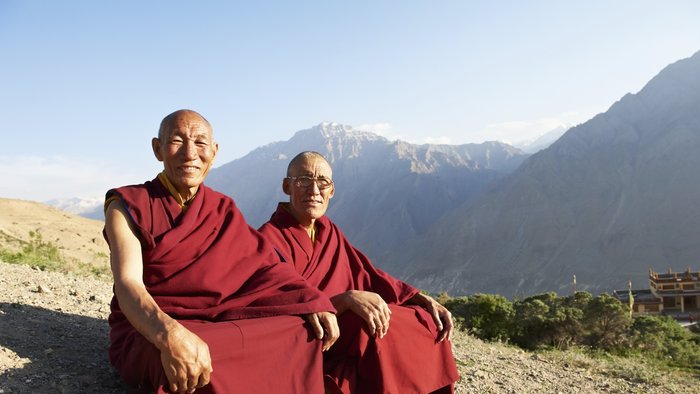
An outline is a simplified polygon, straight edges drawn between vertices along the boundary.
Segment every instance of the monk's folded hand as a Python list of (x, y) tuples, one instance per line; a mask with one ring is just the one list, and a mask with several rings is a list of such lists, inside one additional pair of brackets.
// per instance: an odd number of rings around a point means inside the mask
[(213, 371), (208, 345), (196, 335), (178, 323), (170, 326), (164, 336), (164, 344), (161, 348), (161, 361), (172, 392), (179, 393), (193, 393), (196, 389), (208, 385), (210, 380), (210, 375)]
[(339, 337), (340, 333), (335, 314), (328, 312), (318, 312), (304, 315), (311, 325), (318, 340), (323, 340), (322, 351), (327, 351), (336, 341)]
[(381, 338), (385, 336), (389, 328), (389, 325), (391, 312), (387, 304), (378, 293), (356, 290), (352, 290), (342, 294), (348, 310), (349, 309), (362, 318), (368, 325), (369, 331), (371, 335)]
[(431, 315), (438, 329), (439, 333), (437, 339), (438, 343), (446, 339), (450, 339), (454, 326), (451, 312), (446, 308), (431, 297), (423, 293), (419, 293), (409, 300), (409, 303), (415, 304), (420, 306), (427, 310)]

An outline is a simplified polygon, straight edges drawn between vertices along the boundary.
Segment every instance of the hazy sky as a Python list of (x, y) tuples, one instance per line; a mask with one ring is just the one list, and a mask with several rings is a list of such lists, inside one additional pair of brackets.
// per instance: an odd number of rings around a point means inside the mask
[(413, 142), (461, 143), (494, 140), (516, 142), (534, 137), (562, 124), (578, 124), (605, 110), (626, 93), (638, 91), (665, 66), (700, 50), (700, 1), (591, 0), (587, 1), (243, 1), (22, 1), (0, 0), (0, 106), (2, 138), (0, 145), (0, 196), (44, 201), (53, 198), (102, 196), (108, 188), (152, 179), (161, 167), (149, 149), (162, 116), (182, 107), (197, 110), (209, 119), (221, 146), (217, 165), (239, 158), (260, 145), (291, 138), (293, 133), (325, 121), (335, 121)]

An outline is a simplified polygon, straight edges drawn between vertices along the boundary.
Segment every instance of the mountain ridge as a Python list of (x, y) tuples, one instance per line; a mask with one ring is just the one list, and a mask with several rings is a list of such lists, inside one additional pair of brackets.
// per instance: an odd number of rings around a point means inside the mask
[(448, 145), (417, 145), (402, 141), (392, 141), (371, 132), (354, 130), (351, 126), (327, 122), (296, 132), (289, 140), (272, 143), (256, 149), (247, 155), (212, 170), (207, 181), (208, 185), (233, 197), (251, 225), (256, 227), (267, 221), (279, 201), (289, 200), (281, 191), (281, 182), (286, 173), (286, 167), (291, 158), (302, 151), (313, 150), (322, 153), (333, 166), (333, 174), (337, 192), (330, 204), (328, 215), (342, 227), (351, 240), (371, 256), (380, 254), (384, 249), (397, 246), (402, 240), (426, 230), (432, 222), (448, 210), (475, 196), (483, 187), (504, 174), (514, 170), (527, 155), (518, 149), (503, 143), (491, 142), (480, 144)]
[[(689, 234), (700, 229), (700, 211), (693, 202), (700, 198), (700, 178), (696, 170), (700, 165), (696, 152), (700, 147), (700, 116), (692, 109), (700, 107), (700, 52), (691, 57), (669, 65), (650, 81), (636, 94), (627, 94), (611, 106), (609, 110), (569, 130), (555, 143), (524, 161), (520, 168), (502, 179), (471, 205), (458, 208), (432, 228), (426, 240), (418, 240), (415, 247), (408, 247), (388, 263), (388, 267), (419, 286), (428, 289), (445, 289), (458, 294), (486, 291), (504, 294), (533, 293), (552, 290), (570, 292), (572, 277), (576, 274), (579, 290), (607, 291), (624, 286), (629, 279), (644, 288), (648, 268), (665, 269), (667, 265), (680, 270), (700, 257), (700, 249)], [(437, 266), (425, 264), (430, 260), (438, 261)]]

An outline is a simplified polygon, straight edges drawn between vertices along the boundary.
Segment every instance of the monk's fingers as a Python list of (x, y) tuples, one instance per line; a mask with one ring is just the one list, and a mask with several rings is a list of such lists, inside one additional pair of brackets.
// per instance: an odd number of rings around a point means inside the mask
[(176, 393), (184, 393), (187, 389), (187, 385), (186, 374), (182, 371), (177, 370), (175, 367), (163, 369), (165, 370), (167, 379), (168, 379), (170, 391)]
[(329, 319), (325, 322), (326, 333), (327, 349), (329, 348), (336, 342), (340, 335), (340, 330), (335, 315), (331, 314)]
[(382, 326), (379, 334), (380, 338), (383, 338), (386, 334), (388, 332), (389, 326), (388, 322)]
[(446, 337), (448, 340), (451, 339), (453, 330), (454, 330), (454, 325), (451, 313), (448, 312), (447, 319), (445, 325), (445, 331), (447, 331), (447, 335)]
[(179, 393), (186, 393), (188, 389), (187, 380), (185, 376), (181, 375), (178, 379), (176, 385), (176, 390), (173, 390), (174, 392)]
[(176, 381), (175, 382), (175, 377), (170, 375), (166, 372), (166, 377), (168, 380), (169, 384), (169, 388), (171, 392), (178, 392), (178, 385)]
[(379, 316), (381, 324), (381, 328), (380, 337), (384, 337), (386, 334), (389, 328), (390, 320), (390, 314), (388, 306)]
[(376, 319), (375, 315), (371, 314), (370, 314), (366, 320), (367, 324), (368, 324), (369, 332), (371, 336), (374, 336), (377, 329), (377, 325), (376, 321), (378, 321), (378, 319)]
[(439, 335), (438, 339), (439, 343), (445, 339), (450, 339), (452, 333), (453, 327), (452, 314), (446, 309), (440, 310), (440, 324), (438, 327), (440, 331), (440, 335)]
[(210, 377), (211, 369), (205, 369), (201, 375), (199, 377), (198, 382), (196, 387), (199, 388), (203, 387), (209, 384), (210, 380)]
[(312, 326), (312, 328), (317, 339), (323, 339), (324, 335), (324, 330), (322, 325), (320, 321), (319, 320), (318, 314), (314, 313), (307, 315), (308, 319), (308, 320)]
[(438, 330), (441, 331), (443, 330), (443, 324), (439, 311), (433, 308), (432, 313), (433, 318)]
[(330, 349), (336, 341), (338, 338), (338, 336), (326, 335), (324, 338), (322, 349), (324, 352)]
[(335, 342), (339, 338), (340, 332), (337, 322), (336, 316), (334, 314), (327, 312), (322, 312), (319, 317), (319, 321), (322, 326), (324, 331), (322, 351), (327, 351)]
[(389, 325), (389, 320), (382, 313), (377, 311), (371, 315), (371, 320), (373, 324), (374, 330), (371, 335), (376, 335), (381, 338), (385, 335)]
[(380, 310), (380, 311), (383, 323), (384, 322), (389, 322), (391, 315), (391, 311), (388, 305), (384, 301), (383, 303)]

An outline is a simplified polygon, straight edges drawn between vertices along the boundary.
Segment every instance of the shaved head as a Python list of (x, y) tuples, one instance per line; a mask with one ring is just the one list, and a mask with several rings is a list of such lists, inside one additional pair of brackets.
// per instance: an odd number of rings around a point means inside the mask
[(309, 161), (313, 159), (318, 159), (323, 161), (327, 164), (329, 169), (331, 168), (330, 164), (324, 156), (318, 152), (314, 151), (304, 151), (295, 156), (290, 162), (287, 169), (287, 176), (292, 176), (292, 169), (298, 165), (305, 162)]
[(159, 161), (163, 162), (165, 174), (176, 189), (183, 201), (185, 201), (194, 196), (209, 171), (218, 150), (218, 144), (213, 140), (212, 129), (208, 121), (195, 111), (187, 110), (179, 110), (170, 114), (163, 119), (159, 128), (158, 137), (151, 140), (152, 149), (154, 154)]
[(282, 185), (284, 193), (289, 196), (288, 210), (307, 231), (313, 228), (315, 221), (326, 213), (330, 199), (334, 196), (335, 189), (332, 179), (332, 170), (330, 164), (320, 153), (313, 151), (305, 151), (294, 157), (288, 165), (287, 177), (283, 179)]
[(208, 120), (201, 115), (195, 111), (187, 109), (182, 109), (174, 112), (166, 116), (161, 122), (158, 133), (158, 139), (164, 139), (173, 128), (173, 127), (177, 125), (177, 121), (182, 118), (197, 118), (201, 119), (208, 128), (210, 132), (214, 132)]

